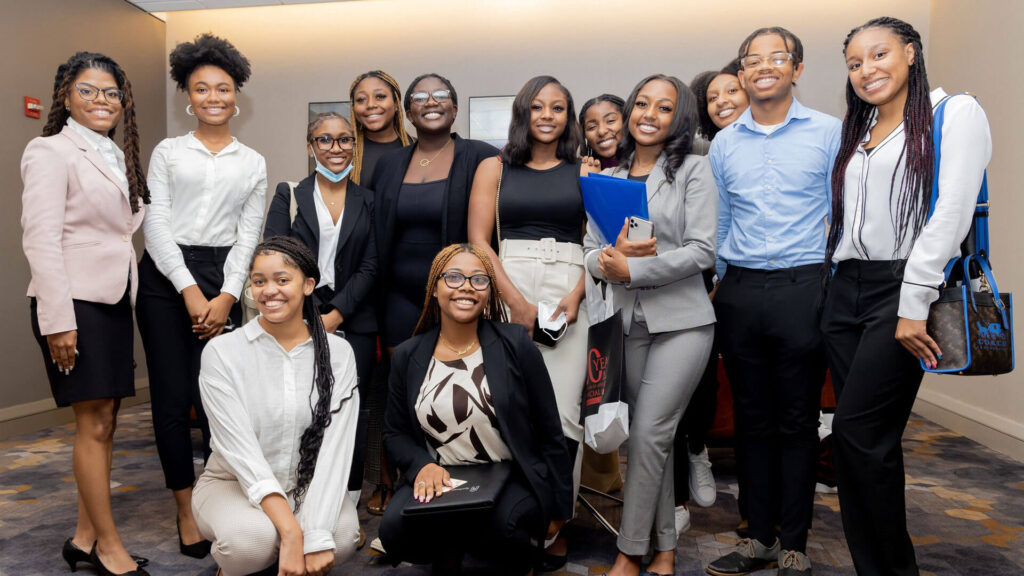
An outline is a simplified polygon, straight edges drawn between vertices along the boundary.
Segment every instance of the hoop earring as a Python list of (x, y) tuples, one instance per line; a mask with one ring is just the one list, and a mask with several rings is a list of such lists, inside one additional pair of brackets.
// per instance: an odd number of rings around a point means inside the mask
[(235, 108), (235, 112), (233, 116), (237, 118), (240, 114), (240, 109), (236, 104)]
[(194, 107), (190, 104), (188, 105), (187, 105), (185, 110), (187, 115), (190, 116), (194, 117), (195, 115), (193, 108)]

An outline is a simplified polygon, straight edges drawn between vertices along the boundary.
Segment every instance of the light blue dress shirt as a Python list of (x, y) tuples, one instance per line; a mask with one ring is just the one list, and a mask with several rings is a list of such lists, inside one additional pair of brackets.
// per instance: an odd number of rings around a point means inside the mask
[(841, 121), (835, 117), (804, 107), (794, 98), (783, 123), (769, 133), (755, 125), (750, 107), (735, 122), (718, 133), (712, 142), (709, 157), (719, 193), (718, 246), (716, 272), (721, 279), (728, 265), (757, 269), (782, 269), (823, 262), (826, 245), (826, 224), (831, 215), (831, 170), (840, 145)]

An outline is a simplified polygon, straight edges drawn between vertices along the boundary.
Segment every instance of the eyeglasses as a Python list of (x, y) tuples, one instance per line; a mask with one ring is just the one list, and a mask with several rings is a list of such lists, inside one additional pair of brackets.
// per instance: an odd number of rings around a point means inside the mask
[(81, 82), (74, 85), (80, 97), (86, 101), (94, 101), (101, 92), (104, 96), (105, 100), (109, 103), (122, 103), (124, 94), (119, 88), (109, 88), (101, 90), (97, 87), (87, 83)]
[(334, 143), (337, 142), (338, 146), (343, 150), (350, 150), (354, 148), (356, 139), (351, 136), (343, 136), (335, 138), (326, 135), (322, 135), (312, 139), (316, 144), (318, 149), (325, 152), (329, 151), (334, 147)]
[(446, 102), (451, 98), (451, 90), (442, 89), (431, 92), (415, 92), (410, 95), (411, 101), (417, 104), (422, 105), (428, 102), (431, 97), (439, 104)]
[[(774, 52), (767, 57), (767, 61), (769, 65), (775, 68), (780, 68), (786, 65), (793, 57), (791, 53), (787, 52)], [(751, 55), (739, 59), (739, 63), (743, 69), (747, 70), (759, 67), (766, 59), (759, 55)]]
[(464, 285), (467, 279), (468, 279), (472, 288), (478, 291), (486, 290), (490, 285), (490, 277), (486, 274), (476, 274), (469, 276), (456, 271), (447, 271), (440, 274), (439, 278), (443, 279), (446, 285), (452, 289), (457, 289)]

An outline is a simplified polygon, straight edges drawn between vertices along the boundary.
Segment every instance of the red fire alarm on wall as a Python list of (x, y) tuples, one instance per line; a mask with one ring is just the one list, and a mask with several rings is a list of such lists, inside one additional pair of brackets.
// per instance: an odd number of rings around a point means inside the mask
[(27, 117), (35, 118), (37, 119), (41, 118), (41, 113), (43, 109), (39, 99), (26, 96), (24, 99), (24, 112)]

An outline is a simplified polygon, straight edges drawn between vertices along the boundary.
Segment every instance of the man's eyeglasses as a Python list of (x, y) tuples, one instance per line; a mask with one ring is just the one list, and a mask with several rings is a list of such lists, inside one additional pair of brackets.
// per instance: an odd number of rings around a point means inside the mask
[(81, 82), (75, 84), (75, 88), (82, 99), (90, 102), (95, 100), (101, 92), (104, 96), (105, 100), (109, 103), (116, 104), (120, 104), (123, 100), (124, 94), (119, 88), (109, 88), (101, 90), (97, 87), (87, 83)]
[(452, 289), (457, 289), (464, 285), (468, 278), (472, 288), (478, 291), (486, 290), (490, 285), (490, 277), (486, 274), (476, 274), (469, 276), (456, 271), (447, 271), (440, 274), (439, 278), (443, 279), (446, 285)]
[(446, 102), (450, 99), (451, 95), (450, 90), (443, 89), (441, 90), (436, 90), (428, 93), (424, 91), (411, 93), (410, 98), (412, 102), (421, 105), (426, 104), (431, 97), (439, 104)]
[(319, 150), (326, 152), (331, 150), (336, 142), (342, 150), (350, 150), (354, 148), (356, 139), (351, 136), (343, 136), (335, 138), (325, 135), (314, 137), (313, 141)]
[[(771, 54), (767, 57), (767, 61), (770, 66), (776, 68), (780, 68), (786, 65), (792, 58), (792, 54), (787, 52), (776, 52)], [(758, 54), (739, 58), (739, 63), (744, 70), (749, 70), (761, 66), (766, 59)]]

